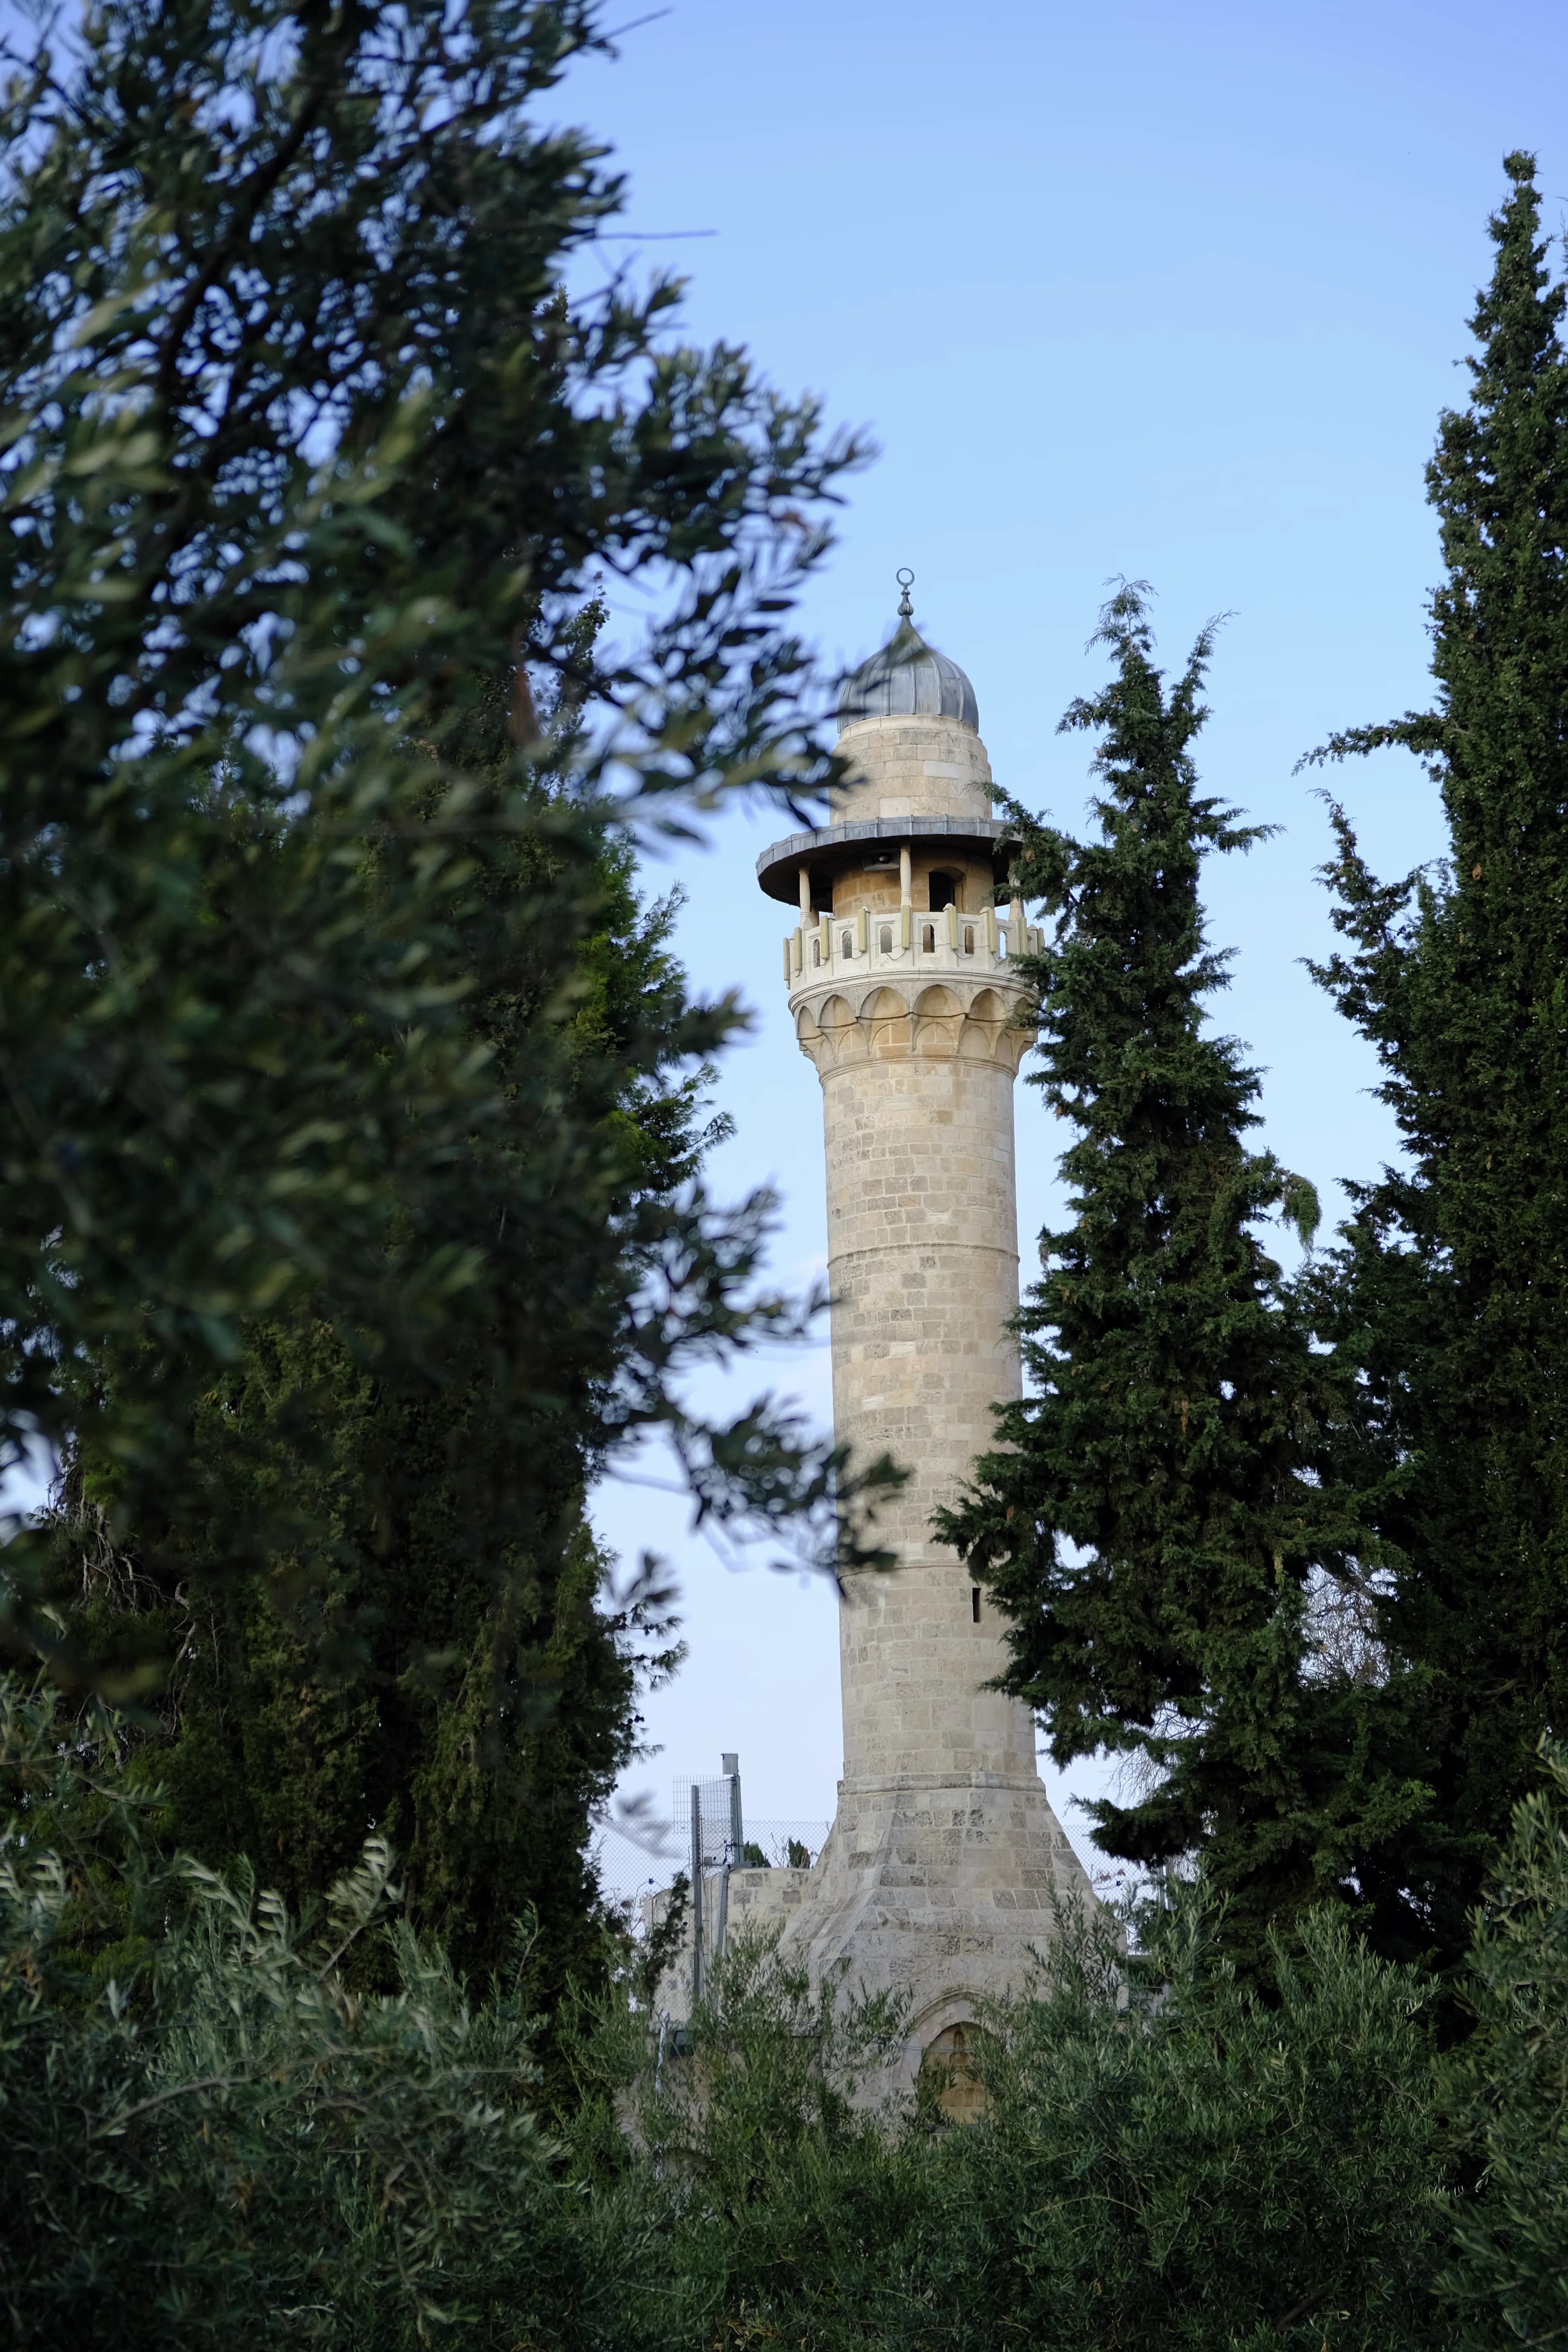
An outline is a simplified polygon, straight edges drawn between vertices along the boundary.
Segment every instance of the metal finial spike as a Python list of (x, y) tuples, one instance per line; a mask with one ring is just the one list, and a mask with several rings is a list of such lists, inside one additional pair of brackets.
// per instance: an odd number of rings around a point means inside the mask
[(896, 572), (896, 579), (903, 593), (898, 609), (899, 617), (903, 620), (912, 620), (913, 609), (910, 593), (914, 576), (912, 570), (904, 566)]

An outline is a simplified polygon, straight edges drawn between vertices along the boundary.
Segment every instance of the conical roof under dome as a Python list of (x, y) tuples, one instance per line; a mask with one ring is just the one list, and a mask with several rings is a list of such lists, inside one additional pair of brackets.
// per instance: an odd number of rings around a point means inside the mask
[(919, 716), (943, 717), (959, 720), (978, 730), (977, 699), (970, 679), (958, 665), (928, 645), (914, 626), (907, 584), (900, 607), (900, 625), (889, 642), (849, 675), (839, 696), (838, 719), (841, 729), (864, 719)]

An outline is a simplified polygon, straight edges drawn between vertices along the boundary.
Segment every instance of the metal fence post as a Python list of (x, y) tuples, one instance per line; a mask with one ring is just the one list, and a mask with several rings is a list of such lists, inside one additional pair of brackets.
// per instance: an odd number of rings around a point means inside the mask
[(734, 1867), (744, 1867), (744, 1847), (741, 1785), (737, 1753), (726, 1753), (722, 1759), (724, 1769), (730, 1780), (730, 1840)]
[(694, 2006), (701, 1999), (703, 1985), (703, 1935), (702, 1826), (700, 1789), (694, 1781), (690, 1792), (692, 1959), (692, 1998)]

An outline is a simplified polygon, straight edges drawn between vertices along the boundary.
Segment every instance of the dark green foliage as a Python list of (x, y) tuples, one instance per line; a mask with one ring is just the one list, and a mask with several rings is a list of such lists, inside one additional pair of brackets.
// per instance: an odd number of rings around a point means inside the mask
[(1307, 1914), (1291, 1940), (1270, 1940), (1268, 2001), (1242, 1987), (1212, 1946), (1199, 1899), (1184, 1889), (1172, 1912), (1153, 1922), (1129, 1990), (1110, 1924), (1070, 1930), (1053, 1951), (1036, 1996), (999, 2011), (978, 2059), (992, 2106), (984, 2120), (948, 2136), (937, 2157), (935, 2208), (926, 2224), (924, 2270), (960, 2321), (947, 2341), (977, 2347), (1011, 2341), (1065, 2347), (1385, 2347), (1390, 2352), (1448, 2340), (1429, 2292), (1443, 2233), (1442, 2171), (1418, 1979), (1368, 1955), (1340, 1912)]
[[(43, 1681), (28, 1691), (13, 1674), (0, 1672), (0, 1861), (26, 1876), (29, 1857), (48, 1856), (52, 1891), (41, 1933), (47, 1934), (50, 1992), (59, 1999), (102, 1991), (111, 1979), (129, 1985), (148, 1962), (170, 1920), (170, 1882), (159, 1824), (161, 1791), (132, 1785), (122, 1767), (132, 1735), (123, 1719), (97, 1703), (83, 1708), (75, 1725), (62, 1726), (56, 1693)], [(16, 1884), (6, 1879), (7, 1900), (26, 1903)], [(30, 1973), (34, 1990), (43, 1990), (43, 1977)]]
[(1379, 1052), (1405, 1157), (1375, 1185), (1353, 1190), (1357, 1212), (1315, 1285), (1314, 1314), (1361, 1380), (1355, 1420), (1343, 1427), (1339, 1474), (1369, 1492), (1368, 1517), (1394, 1577), (1380, 1619), (1386, 1648), (1423, 1675), (1421, 1770), (1434, 1799), (1408, 1836), (1405, 1878), (1429, 1940), (1451, 1958), (1515, 1801), (1531, 1782), (1536, 1739), (1568, 1720), (1568, 362), (1561, 338), (1564, 289), (1549, 282), (1531, 157), (1506, 159), (1513, 193), (1492, 224), (1497, 266), (1471, 321), (1479, 344), (1468, 408), (1444, 416), (1427, 488), (1440, 519), (1446, 577), (1432, 601), (1435, 709), (1334, 739), (1330, 756), (1400, 743), (1426, 758), (1441, 792), (1451, 843), (1445, 866), (1385, 887), (1370, 875), (1339, 810), (1335, 923), (1349, 944), (1318, 975)]
[(1481, 2168), (1482, 2194), (1462, 2210), (1456, 2227), (1458, 2257), (1447, 2284), (1461, 2305), (1464, 2342), (1480, 2348), (1509, 2341), (1559, 2342), (1568, 2332), (1568, 1752), (1561, 1743), (1543, 1742), (1542, 1755), (1551, 1786), (1531, 1790), (1518, 1802), (1499, 1872), (1474, 1919), (1464, 1990), (1477, 2026), (1443, 2086), (1445, 2103), (1457, 2117), (1467, 2155)]
[(765, 1942), (738, 1940), (711, 1970), (706, 2000), (679, 2040), (650, 2031), (647, 2014), (605, 2021), (586, 2054), (582, 2106), (566, 2137), (573, 2168), (657, 2251), (626, 2305), (626, 2345), (674, 2347), (777, 2340), (813, 2347), (902, 2341), (883, 2332), (908, 2299), (905, 2269), (928, 2210), (921, 2141), (855, 2097), (898, 2054), (906, 2023), (895, 2001), (840, 2001), (833, 1986), (814, 1990), (804, 1969), (781, 1964)]
[[(658, 1595), (634, 1594), (619, 1611), (605, 1604), (605, 1566), (585, 1528), (542, 1573), (512, 1561), (503, 1590), (416, 1532), (388, 1558), (366, 1545), (362, 1568), (331, 1571), (300, 1611), (279, 1610), (259, 1578), (203, 1594), (189, 1591), (167, 1614), (173, 1637), (185, 1636), (158, 1733), (132, 1749), (132, 1786), (162, 1785), (159, 1832), (184, 1851), (226, 1867), (256, 1853), (292, 1907), (321, 1898), (374, 1822), (399, 1843), (409, 1917), (445, 1943), (457, 1965), (481, 1983), (504, 1960), (516, 1917), (535, 1920), (527, 1981), (531, 2002), (551, 2011), (572, 1976), (596, 1974), (604, 1958), (597, 1892), (586, 1854), (592, 1818), (636, 1748), (637, 1686)], [(347, 1629), (360, 1655), (346, 1665), (337, 1639)], [(357, 1432), (353, 1415), (339, 1423), (346, 1447)]]
[[(529, 2018), (511, 1984), (471, 2014), (446, 1965), (387, 1922), (391, 1856), (378, 1842), (334, 1890), (319, 1936), (302, 1935), (278, 1901), (185, 1865), (160, 1874), (132, 1845), (124, 1879), (138, 1911), (179, 1909), (185, 1924), (162, 1929), (140, 1963), (92, 1986), (78, 1977), (61, 1937), (79, 1902), (68, 1857), (83, 1800), (100, 1829), (102, 1812), (86, 1782), (51, 1764), (51, 1706), (26, 1702), (9, 1682), (0, 1686), (0, 1747), (9, 1780), (50, 1778), (48, 1828), (68, 1833), (62, 1857), (44, 1848), (37, 1811), (8, 1811), (0, 1849), (0, 2074), (6, 2126), (0, 2151), (0, 2301), (17, 2345), (156, 2347), (227, 2343), (242, 2328), (329, 2344), (406, 2343), (500, 2273), (517, 2301), (548, 2222), (549, 2147), (532, 2116)], [(384, 1938), (396, 1991), (365, 2001), (347, 1991), (337, 1965), (356, 1937)]]
[[(636, 2007), (644, 2012), (653, 2009), (662, 1979), (680, 1954), (688, 1929), (690, 1908), (690, 1881), (686, 1872), (677, 1873), (670, 1885), (661, 1918), (649, 1925), (634, 1964), (623, 1979), (623, 1985), (629, 1985)], [(574, 2032), (579, 2027), (585, 2005), (580, 2000), (573, 2005)]]
[(1029, 1291), (1018, 1324), (1035, 1393), (998, 1412), (999, 1448), (978, 1462), (971, 1497), (939, 1521), (1010, 1618), (1007, 1686), (1042, 1714), (1058, 1763), (1103, 1747), (1142, 1758), (1153, 1784), (1138, 1801), (1099, 1805), (1097, 1840), (1110, 1851), (1153, 1865), (1201, 1848), (1237, 1949), (1259, 1958), (1268, 1921), (1334, 1891), (1353, 1856), (1396, 1835), (1414, 1799), (1365, 1747), (1361, 1684), (1313, 1655), (1308, 1610), (1319, 1591), (1355, 1585), (1353, 1503), (1323, 1473), (1339, 1395), (1290, 1293), (1253, 1229), (1271, 1211), (1310, 1233), (1317, 1208), (1309, 1186), (1247, 1145), (1258, 1085), (1234, 1042), (1205, 1033), (1205, 1000), (1225, 982), (1224, 960), (1205, 947), (1198, 887), (1205, 855), (1246, 848), (1258, 834), (1199, 792), (1192, 757), (1209, 635), (1169, 693), (1154, 666), (1142, 593), (1123, 587), (1101, 623), (1118, 672), (1100, 698), (1073, 706), (1063, 727), (1104, 731), (1097, 755), (1099, 838), (1084, 843), (1029, 822), (1018, 885), (1055, 917), (1055, 938), (1026, 970), (1037, 990), (1041, 1065), (1032, 1079), (1081, 1135), (1063, 1158), (1075, 1222), (1041, 1240), (1046, 1277)]
[[(1241, 1982), (1204, 1888), (1173, 1884), (1128, 1958), (1113, 1920), (1065, 1915), (1033, 1985), (987, 2013), (974, 2055), (988, 2103), (977, 2120), (949, 2126), (930, 2098), (866, 2099), (898, 2064), (908, 2024), (895, 2003), (835, 2000), (755, 1942), (731, 1946), (689, 2029), (679, 2033), (618, 1992), (581, 2008), (563, 2047), (575, 2092), (554, 2145), (531, 2117), (540, 2087), (519, 1976), (504, 1969), (487, 2000), (465, 2003), (442, 1958), (398, 1920), (396, 1864), (374, 1841), (308, 1931), (275, 1898), (153, 1856), (121, 1785), (101, 1776), (92, 1743), (59, 1749), (51, 1697), (27, 1696), (0, 1679), (0, 2297), (19, 2344), (174, 2347), (269, 2334), (368, 2352), (441, 2336), (490, 2352), (679, 2352), (731, 2343), (784, 2343), (813, 2352), (990, 2352), (1005, 2344), (1130, 2352), (1415, 2352), (1460, 2340), (1487, 2352), (1562, 2328), (1568, 1760), (1549, 1753), (1550, 1784), (1520, 1805), (1500, 1875), (1476, 1923), (1468, 1984), (1478, 2028), (1458, 2061), (1433, 2049), (1430, 1977), (1374, 1957), (1341, 1906), (1311, 1912), (1270, 1941), (1259, 1985)], [(142, 1924), (110, 1979), (85, 1974), (72, 1953), (73, 1914), (103, 1897)], [(380, 1942), (387, 1991), (365, 1997), (345, 1980), (353, 1939)]]
[(635, 2032), (616, 2112), (635, 2117), (636, 2159), (602, 2104), (585, 2103), (573, 2141), (575, 2162), (651, 2231), (662, 2260), (627, 2310), (627, 2342), (675, 2347), (739, 2341), (974, 2352), (1016, 2342), (1062, 2352), (1177, 2345), (1400, 2352), (1448, 2341), (1430, 2287), (1447, 2234), (1443, 2171), (1418, 1979), (1368, 1955), (1342, 1914), (1317, 1913), (1270, 1952), (1270, 2000), (1244, 1990), (1213, 1947), (1200, 1895), (1184, 1889), (1130, 1975), (1114, 1925), (1069, 1920), (1029, 1994), (989, 2012), (977, 2060), (990, 2105), (980, 2120), (949, 2126), (929, 2102), (854, 2109), (843, 2094), (897, 2057), (906, 2024), (894, 2007), (814, 2000), (804, 1977), (742, 1944), (720, 1966), (688, 2047), (655, 2053)]
[[(542, 979), (528, 961), (486, 975), (476, 1022), (510, 1102), (521, 1107), (546, 1078), (563, 1129), (593, 1153), (576, 1185), (599, 1220), (581, 1219), (570, 1264), (556, 1263), (564, 1217), (528, 1210), (561, 1176), (526, 1123), (509, 1171), (508, 1198), (524, 1230), (494, 1295), (505, 1319), (437, 1359), (442, 1380), (418, 1390), (373, 1375), (321, 1316), (247, 1325), (241, 1359), (197, 1407), (191, 1445), (225, 1514), (276, 1522), (280, 1494), (326, 1538), (280, 1555), (268, 1573), (213, 1573), (223, 1522), (192, 1538), (144, 1510), (117, 1547), (103, 1531), (114, 1471), (78, 1443), (60, 1521), (72, 1570), (78, 1646), (121, 1654), (136, 1643), (175, 1659), (171, 1685), (156, 1702), (161, 1734), (135, 1751), (132, 1772), (164, 1787), (163, 1834), (218, 1869), (256, 1855), (291, 1907), (316, 1900), (353, 1861), (372, 1825), (399, 1844), (411, 1919), (439, 1937), (459, 1969), (482, 1974), (503, 1959), (514, 1918), (534, 1916), (530, 1985), (547, 2009), (573, 1972), (591, 1972), (602, 1956), (586, 1850), (590, 1818), (636, 1746), (637, 1680), (672, 1665), (664, 1599), (647, 1574), (616, 1601), (582, 1515), (583, 1486), (601, 1430), (590, 1398), (556, 1396), (537, 1417), (525, 1486), (508, 1456), (518, 1425), (492, 1409), (493, 1372), (476, 1339), (498, 1352), (541, 1318), (607, 1321), (619, 1311), (639, 1216), (663, 1217), (691, 1178), (702, 1140), (695, 1081), (677, 1066), (694, 1023), (664, 944), (669, 909), (638, 912), (623, 854), (608, 847), (581, 878), (574, 969)], [(574, 909), (563, 876), (554, 911), (570, 937)]]
[[(809, 784), (828, 771), (800, 722), (807, 674), (782, 617), (823, 536), (801, 520), (854, 455), (756, 383), (742, 355), (661, 347), (671, 287), (568, 309), (563, 273), (619, 199), (588, 138), (538, 123), (566, 62), (597, 39), (591, 6), (497, 0), (453, 20), (443, 5), (293, 12), (280, 0), (110, 0), (23, 61), (5, 99), (6, 176), (0, 185), (0, 425), (6, 530), (0, 740), (0, 1446), (72, 1437), (98, 1474), (108, 1536), (168, 1573), (315, 1575), (332, 1543), (333, 1440), (305, 1389), (270, 1401), (253, 1476), (215, 1475), (192, 1433), (268, 1318), (327, 1333), (323, 1378), (364, 1377), (390, 1450), (395, 1394), (413, 1412), (458, 1393), (491, 1425), (458, 1508), (472, 1554), (498, 1572), (513, 1541), (559, 1556), (574, 1537), (584, 1449), (660, 1420), (687, 1451), (705, 1507), (807, 1523), (834, 1549), (833, 1464), (764, 1409), (718, 1433), (684, 1420), (670, 1390), (679, 1364), (782, 1318), (749, 1299), (761, 1204), (719, 1218), (656, 1170), (644, 1200), (627, 1176), (668, 1115), (582, 1074), (562, 1028), (617, 928), (604, 908), (605, 842), (677, 788)], [(57, 1550), (48, 1529), (9, 1546), (5, 1604), (20, 1641), (58, 1654), (61, 1674), (134, 1684), (139, 1654), (85, 1655), (42, 1606)], [(633, 1087), (722, 1035), (727, 1013), (681, 1013), (657, 982), (645, 1040), (610, 1054)], [(584, 616), (606, 575), (660, 583), (671, 615), (611, 658)], [(375, 1446), (357, 1469), (381, 1532), (404, 1504)], [(534, 693), (564, 700), (564, 731), (542, 738)], [(295, 1475), (263, 1493), (282, 1420)], [(499, 760), (489, 698), (500, 678), (510, 721)]]

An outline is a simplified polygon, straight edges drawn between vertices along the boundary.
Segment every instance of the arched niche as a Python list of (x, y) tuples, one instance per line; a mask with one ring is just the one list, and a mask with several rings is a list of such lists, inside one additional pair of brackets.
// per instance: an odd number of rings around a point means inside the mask
[(910, 1044), (910, 1015), (903, 998), (893, 989), (884, 986), (877, 990), (862, 1007), (861, 1019), (868, 1033), (870, 1053), (879, 1058), (909, 1053)]
[(938, 982), (923, 989), (917, 999), (914, 1011), (916, 1049), (923, 1053), (952, 1055), (958, 1052), (964, 1014), (962, 1002), (951, 989)]
[(843, 996), (836, 993), (828, 997), (817, 1009), (816, 1019), (819, 1033), (835, 1063), (864, 1054), (866, 1050), (865, 1034), (851, 1006)]
[(994, 1058), (999, 1042), (1007, 1024), (1008, 1010), (1000, 995), (994, 989), (983, 988), (975, 994), (969, 1007), (964, 1050), (979, 1057)]

